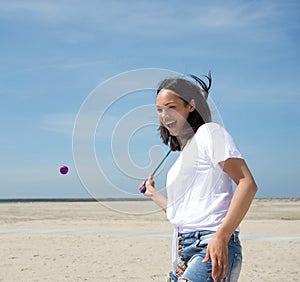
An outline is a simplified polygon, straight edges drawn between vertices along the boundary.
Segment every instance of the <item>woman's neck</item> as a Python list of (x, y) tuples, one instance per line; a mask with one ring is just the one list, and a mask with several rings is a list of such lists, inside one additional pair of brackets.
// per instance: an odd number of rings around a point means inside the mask
[(181, 148), (181, 150), (185, 147), (189, 139), (192, 138), (195, 133), (192, 129), (193, 128), (187, 128), (189, 129), (185, 131), (183, 135), (177, 136), (177, 138), (180, 144)]
[(180, 145), (182, 151), (183, 149), (186, 145), (188, 141), (188, 139), (183, 137), (184, 138), (178, 138)]

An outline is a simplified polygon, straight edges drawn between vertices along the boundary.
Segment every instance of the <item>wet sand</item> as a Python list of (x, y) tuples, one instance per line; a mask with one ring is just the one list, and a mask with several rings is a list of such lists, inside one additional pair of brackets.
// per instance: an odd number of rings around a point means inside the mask
[[(83, 202), (13, 203), (0, 204), (0, 281), (116, 281), (165, 281), (168, 273), (171, 269), (171, 245), (172, 227), (167, 220), (165, 214), (157, 208), (154, 203), (146, 201)], [(241, 237), (244, 255), (242, 272), (239, 281), (245, 282), (254, 281), (300, 281), (300, 200), (256, 199), (241, 226)]]

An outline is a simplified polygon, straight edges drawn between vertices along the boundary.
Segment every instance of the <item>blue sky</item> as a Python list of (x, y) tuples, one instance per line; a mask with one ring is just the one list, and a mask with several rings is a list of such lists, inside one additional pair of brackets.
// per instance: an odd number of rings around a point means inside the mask
[[(223, 123), (236, 141), (255, 177), (259, 187), (258, 197), (300, 197), (299, 149), (300, 139), (299, 126), (300, 52), (300, 1), (66, 1), (12, 1), (0, 1), (0, 116), (1, 133), (0, 144), (1, 159), (0, 166), (0, 198), (65, 197), (91, 197), (90, 189), (81, 183), (75, 167), (72, 149), (72, 134), (76, 116), (88, 96), (97, 86), (119, 74), (141, 68), (167, 69), (185, 74), (192, 73), (198, 75), (204, 74), (211, 70), (213, 78), (211, 97), (222, 117)], [(117, 121), (133, 108), (154, 102), (155, 96), (153, 91), (130, 95), (112, 106), (97, 130), (95, 152), (110, 176), (120, 189), (104, 187), (106, 183), (96, 183), (102, 197), (138, 196), (135, 186), (140, 182), (113, 169), (113, 160), (107, 152), (111, 141), (109, 134), (101, 134), (104, 130), (115, 128)], [(142, 133), (137, 132), (129, 147), (132, 160), (142, 166), (147, 166), (149, 147), (161, 144), (153, 124)], [(61, 164), (67, 164), (70, 168), (69, 174), (62, 176), (57, 172)], [(164, 172), (157, 179), (158, 185), (163, 185)], [(161, 149), (154, 160), (158, 161), (162, 153)]]

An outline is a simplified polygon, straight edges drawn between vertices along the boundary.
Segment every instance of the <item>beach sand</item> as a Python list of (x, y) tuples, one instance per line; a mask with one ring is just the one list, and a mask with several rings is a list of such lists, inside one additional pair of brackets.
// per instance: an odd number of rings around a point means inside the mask
[[(82, 202), (8, 203), (0, 205), (0, 281), (110, 281), (115, 282), (122, 281), (165, 281), (168, 273), (171, 269), (171, 249), (172, 227), (167, 220), (165, 214), (157, 208), (155, 204), (149, 201), (122, 201), (118, 202)], [(300, 200), (256, 199), (241, 226), (241, 237), (244, 257), (242, 270), (239, 281), (245, 282), (252, 281), (300, 281)]]

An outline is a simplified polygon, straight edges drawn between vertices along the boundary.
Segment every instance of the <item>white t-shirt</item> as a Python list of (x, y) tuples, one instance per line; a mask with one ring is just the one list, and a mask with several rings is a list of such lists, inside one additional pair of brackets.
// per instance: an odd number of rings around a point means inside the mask
[(225, 217), (233, 195), (232, 180), (220, 167), (219, 163), (229, 158), (243, 158), (229, 133), (223, 127), (218, 124), (211, 122), (203, 125), (198, 129), (196, 133), (187, 143), (181, 152), (177, 160), (168, 172), (166, 185), (168, 201), (167, 212), (167, 217), (174, 227), (174, 234), (175, 246), (173, 243), (173, 260), (176, 252), (177, 239), (177, 232), (182, 232), (184, 233), (205, 230), (216, 231)]

